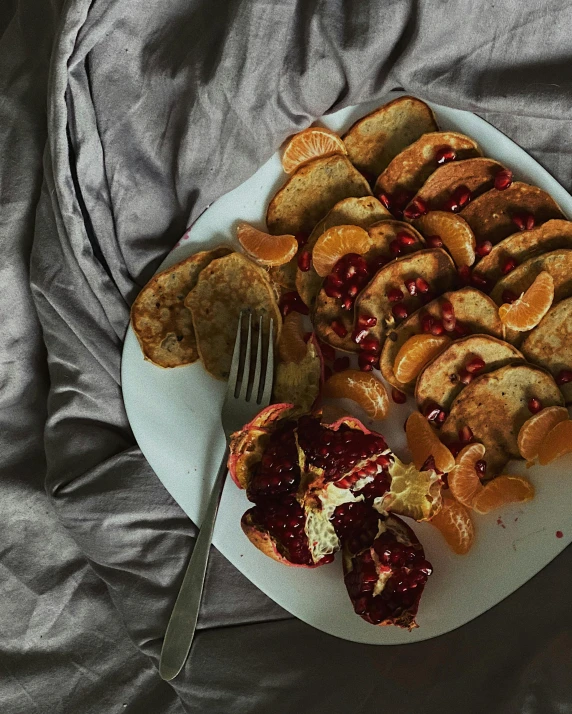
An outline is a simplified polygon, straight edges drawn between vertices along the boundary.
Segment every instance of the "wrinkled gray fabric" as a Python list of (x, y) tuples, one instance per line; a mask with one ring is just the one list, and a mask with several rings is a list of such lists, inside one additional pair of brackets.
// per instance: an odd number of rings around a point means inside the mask
[(135, 444), (122, 406), (119, 374), (121, 346), (131, 301), (188, 224), (212, 201), (251, 175), (288, 135), (331, 109), (382, 96), (397, 86), (438, 102), (478, 112), (526, 148), (567, 187), (571, 188), (571, 6), (564, 1), (490, 4), (481, 0), (444, 1), (188, 0), (149, 3), (121, 0), (4, 0), (0, 7), (0, 239), (2, 243), (0, 373), (2, 518), (0, 522), (0, 711), (9, 713), (206, 712), (211, 714), (401, 712), (572, 713), (572, 610), (570, 594), (572, 551), (567, 550), (515, 594), (464, 628), (428, 642), (402, 647), (369, 647), (334, 639), (296, 620), (268, 599), (214, 550), (195, 644), (183, 674), (169, 686), (156, 673), (161, 640), (193, 541), (195, 529), (159, 483)]

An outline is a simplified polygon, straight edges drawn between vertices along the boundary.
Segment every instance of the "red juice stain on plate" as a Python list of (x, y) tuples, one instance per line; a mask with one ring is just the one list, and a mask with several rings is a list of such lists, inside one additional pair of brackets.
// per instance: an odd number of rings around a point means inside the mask
[(563, 536), (563, 532), (559, 530), (557, 531), (556, 532), (556, 537), (558, 538), (562, 538)]

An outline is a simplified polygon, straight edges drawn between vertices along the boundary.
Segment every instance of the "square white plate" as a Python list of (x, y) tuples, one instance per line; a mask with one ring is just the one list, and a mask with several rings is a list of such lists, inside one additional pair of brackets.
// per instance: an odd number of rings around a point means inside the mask
[[(452, 555), (438, 531), (429, 524), (412, 524), (435, 570), (425, 589), (417, 619), (420, 627), (410, 633), (393, 627), (373, 627), (354, 614), (343, 582), (340, 556), (330, 565), (311, 570), (284, 567), (265, 556), (250, 544), (240, 529), (240, 518), (251, 504), (229, 478), (225, 486), (214, 536), (214, 545), (254, 584), (296, 617), (332, 635), (358, 642), (387, 645), (410, 643), (438, 636), (466, 623), (498, 603), (547, 565), (572, 540), (572, 458), (566, 457), (547, 467), (526, 469), (524, 462), (513, 462), (509, 471), (530, 477), (537, 489), (535, 500), (520, 507), (509, 507), (485, 516), (475, 516), (477, 535), (474, 547), (467, 556)], [(200, 363), (176, 369), (161, 369), (144, 360), (133, 331), (129, 327), (123, 351), (122, 384), (126, 409), (137, 443), (166, 488), (191, 519), (199, 525), (224, 446), (219, 414), (226, 386), (207, 375)], [(243, 219), (263, 228), (267, 202), (285, 179), (278, 152), (245, 183), (216, 201), (189, 230), (162, 264), (161, 270), (199, 250), (234, 239), (236, 222)], [(476, 139), (485, 154), (513, 170), (516, 178), (537, 185), (551, 194), (569, 218), (572, 214), (572, 198), (533, 158), (490, 124), (471, 113), (431, 104), (441, 130), (457, 130)], [(402, 424), (414, 405), (410, 403), (402, 406), (392, 405), (389, 418), (374, 425), (402, 460), (409, 460)], [(378, 101), (344, 109), (321, 119), (320, 123), (342, 134), (355, 120), (385, 103)]]

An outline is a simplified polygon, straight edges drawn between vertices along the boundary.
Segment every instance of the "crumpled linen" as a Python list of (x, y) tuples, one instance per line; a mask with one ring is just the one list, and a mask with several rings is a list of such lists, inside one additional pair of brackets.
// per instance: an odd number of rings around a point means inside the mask
[(459, 630), (430, 641), (402, 647), (373, 647), (337, 640), (296, 620), (260, 592), (213, 550), (197, 636), (184, 672), (171, 685), (160, 681), (156, 669), (163, 634), (193, 542), (195, 529), (163, 488), (136, 446), (122, 406), (119, 367), (130, 302), (168, 251), (205, 206), (252, 174), (289, 135), (328, 111), (388, 94), (396, 86), (441, 103), (478, 112), (526, 148), (569, 188), (571, 156), (570, 6), (563, 0), (530, 4), (426, 1), (188, 0), (146, 4), (130, 0), (12, 0), (0, 8), (0, 22), (8, 23), (0, 39), (0, 239), (3, 244), (0, 382), (3, 518), (0, 522), (0, 651), (2, 712), (165, 712), (254, 713), (398, 711), (403, 712), (572, 712), (571, 658), (570, 548), (499, 606)]

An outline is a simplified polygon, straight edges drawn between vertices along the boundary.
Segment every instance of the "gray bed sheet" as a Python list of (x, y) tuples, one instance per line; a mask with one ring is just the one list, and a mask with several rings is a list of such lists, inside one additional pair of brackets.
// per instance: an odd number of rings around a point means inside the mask
[(200, 713), (219, 714), (350, 714), (368, 712), (496, 714), (572, 713), (572, 551), (568, 549), (516, 593), (467, 626), (432, 641), (401, 647), (372, 647), (334, 639), (296, 620), (261, 593), (214, 550), (196, 639), (183, 674), (169, 685), (156, 674), (161, 641), (196, 531), (145, 462), (130, 431), (121, 400), (120, 355), (132, 300), (168, 251), (203, 208), (252, 174), (288, 135), (338, 107), (384, 96), (397, 86), (442, 104), (469, 109), (488, 119), (535, 156), (566, 187), (571, 188), (572, 8), (567, 1), (401, 0), (174, 0), (143, 3), (135, 0), (3, 0), (0, 4), (0, 500), (0, 710), (3, 714)]

